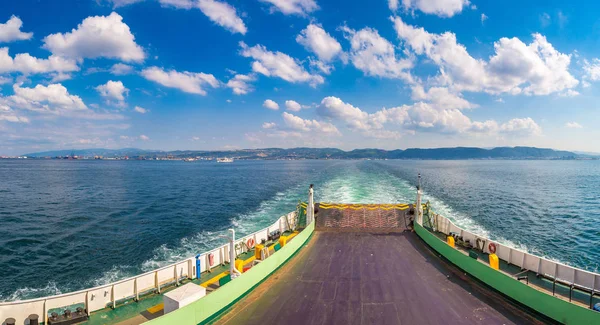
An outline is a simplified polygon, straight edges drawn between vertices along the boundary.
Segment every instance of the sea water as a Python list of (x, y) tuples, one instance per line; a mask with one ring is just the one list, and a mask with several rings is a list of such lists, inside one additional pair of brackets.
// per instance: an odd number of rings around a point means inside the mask
[(417, 173), (421, 173), (425, 201), (430, 201), (433, 209), (466, 229), (529, 252), (591, 271), (599, 272), (600, 250), (597, 244), (600, 239), (600, 161), (414, 161), (410, 160), (368, 161), (236, 161), (232, 163), (166, 161), (0, 160), (0, 300), (8, 301), (64, 293), (108, 283), (160, 267), (195, 255), (224, 243), (221, 237), (228, 228), (234, 228), (239, 236), (264, 228), (281, 215), (294, 210), (299, 200), (307, 200), (308, 184), (315, 184), (316, 201), (354, 203), (415, 202)]

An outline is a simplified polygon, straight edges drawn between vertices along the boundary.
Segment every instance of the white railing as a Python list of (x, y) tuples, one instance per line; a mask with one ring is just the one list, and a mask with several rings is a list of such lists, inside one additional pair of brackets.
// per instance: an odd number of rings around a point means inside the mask
[(531, 271), (536, 273), (572, 286), (598, 293), (600, 290), (600, 274), (594, 273), (530, 254), (524, 251), (507, 246), (491, 240), (485, 237), (467, 231), (457, 226), (445, 217), (435, 214), (432, 219), (435, 227), (438, 231), (447, 235), (451, 233), (455, 233), (462, 237), (464, 241), (468, 240), (474, 247), (478, 239), (485, 242), (482, 249), (485, 253), (490, 254), (489, 247), (489, 243), (494, 243), (496, 248), (496, 254), (498, 258), (510, 264), (518, 266), (522, 269)]
[[(47, 324), (48, 313), (50, 309), (61, 308), (78, 304), (83, 304), (88, 314), (108, 307), (116, 307), (118, 302), (128, 299), (137, 299), (148, 292), (160, 292), (162, 288), (170, 285), (177, 284), (183, 279), (196, 279), (196, 257), (191, 257), (184, 260), (136, 276), (93, 288), (54, 296), (9, 302), (0, 302), (0, 324), (8, 317), (14, 318), (17, 324), (27, 324), (28, 316), (34, 314), (40, 316), (40, 320)], [(268, 234), (273, 231), (278, 230), (282, 233), (287, 230), (291, 230), (297, 228), (298, 218), (295, 212), (291, 212), (286, 215), (282, 216), (270, 226), (236, 240), (236, 245), (242, 248), (242, 252), (248, 251), (245, 244), (251, 237), (256, 245), (267, 238)], [(229, 261), (229, 243), (199, 255), (201, 273), (206, 271), (209, 264), (211, 268)], [(213, 254), (213, 265), (209, 263), (209, 254)]]

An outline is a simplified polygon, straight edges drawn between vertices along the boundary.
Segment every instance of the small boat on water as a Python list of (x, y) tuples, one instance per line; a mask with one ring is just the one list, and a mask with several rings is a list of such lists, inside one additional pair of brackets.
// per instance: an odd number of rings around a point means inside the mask
[(234, 161), (234, 159), (232, 158), (225, 157), (223, 158), (217, 158), (217, 162), (220, 163), (233, 163)]
[(197, 160), (194, 158), (184, 158), (183, 161), (188, 162), (193, 162)]
[(312, 184), (308, 190), (308, 202), (299, 202), (295, 210), (281, 217), (265, 228), (237, 239), (235, 229), (229, 229), (222, 246), (140, 275), (85, 290), (23, 301), (0, 302), (0, 324), (71, 324), (87, 320), (91, 323), (168, 325), (177, 324), (462, 324), (600, 324), (600, 274), (583, 270), (528, 253), (458, 227), (450, 220), (432, 211), (429, 202), (423, 203), (419, 176), (415, 202), (361, 204), (326, 202), (314, 202)]

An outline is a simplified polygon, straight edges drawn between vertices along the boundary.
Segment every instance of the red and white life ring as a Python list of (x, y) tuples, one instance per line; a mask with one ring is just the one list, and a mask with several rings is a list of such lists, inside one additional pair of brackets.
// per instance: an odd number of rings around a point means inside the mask
[(246, 246), (250, 249), (254, 247), (255, 242), (253, 238), (249, 238), (246, 243)]
[(209, 264), (209, 266), (213, 266), (214, 264), (214, 254), (210, 253), (208, 256)]
[(496, 244), (492, 243), (489, 243), (488, 248), (488, 249), (491, 254), (495, 254), (496, 252)]

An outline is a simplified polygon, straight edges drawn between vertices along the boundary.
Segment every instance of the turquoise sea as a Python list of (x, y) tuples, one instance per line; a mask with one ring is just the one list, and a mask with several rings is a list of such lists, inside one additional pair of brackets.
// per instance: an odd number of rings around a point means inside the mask
[(115, 281), (189, 257), (223, 243), (219, 236), (232, 226), (241, 235), (263, 228), (284, 213), (295, 210), (298, 200), (306, 200), (307, 186), (314, 182), (316, 201), (370, 203), (415, 202), (417, 173), (422, 173), (425, 199), (430, 201), (434, 210), (467, 229), (524, 250), (591, 271), (600, 272), (600, 161), (510, 161), (506, 160), (466, 161), (237, 161), (231, 164), (218, 164), (213, 162), (141, 161), (0, 160), (0, 300), (24, 299), (68, 292)]

